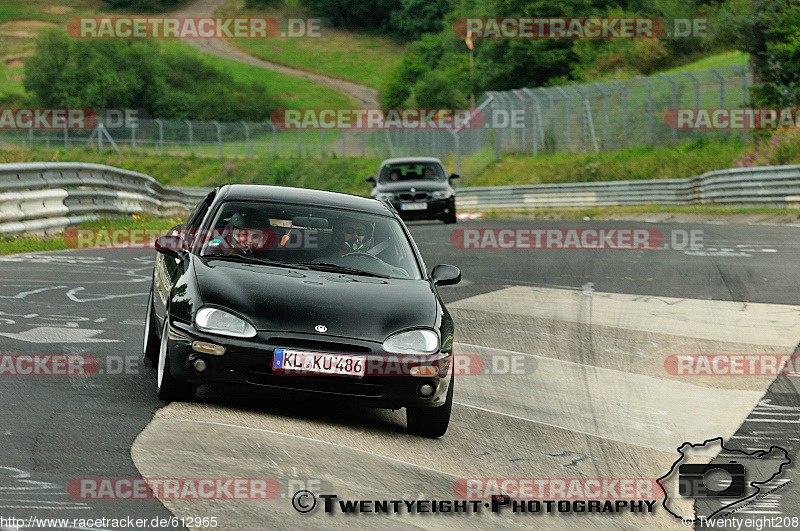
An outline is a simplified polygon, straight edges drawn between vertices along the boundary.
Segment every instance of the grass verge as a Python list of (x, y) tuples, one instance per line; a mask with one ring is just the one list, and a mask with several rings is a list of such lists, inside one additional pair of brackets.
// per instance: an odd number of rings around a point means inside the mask
[[(62, 250), (70, 248), (64, 237), (63, 232), (46, 236), (10, 235), (0, 235), (0, 255), (34, 252)], [(134, 215), (130, 216), (123, 216), (83, 222), (77, 225), (78, 228), (105, 229), (112, 229), (122, 227), (136, 229), (156, 229), (166, 231), (177, 224), (182, 223), (184, 220), (171, 219), (146, 216)]]

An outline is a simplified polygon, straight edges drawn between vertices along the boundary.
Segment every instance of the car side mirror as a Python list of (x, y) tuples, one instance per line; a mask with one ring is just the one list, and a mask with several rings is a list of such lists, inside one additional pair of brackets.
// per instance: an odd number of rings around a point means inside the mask
[(461, 280), (461, 273), (460, 269), (454, 266), (446, 264), (441, 264), (434, 267), (431, 273), (431, 277), (435, 285), (442, 286), (458, 284)]
[(376, 181), (374, 177), (373, 176), (369, 176), (364, 180), (372, 186), (374, 187), (376, 185)]
[(454, 173), (450, 175), (449, 178), (450, 181), (455, 180), (456, 180), (460, 179), (460, 175), (455, 173)]
[(156, 239), (155, 244), (155, 250), (159, 253), (179, 259), (182, 257), (185, 250), (185, 245), (182, 237), (176, 233), (168, 233), (170, 234), (163, 235)]

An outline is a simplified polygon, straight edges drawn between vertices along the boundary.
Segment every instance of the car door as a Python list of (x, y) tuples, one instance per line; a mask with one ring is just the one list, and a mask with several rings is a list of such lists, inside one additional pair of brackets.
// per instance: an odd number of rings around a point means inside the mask
[[(185, 261), (157, 252), (154, 273), (154, 310), (159, 326), (163, 326), (163, 321), (168, 303), (173, 287), (184, 271)], [(216, 196), (216, 190), (214, 190), (201, 201), (184, 224), (173, 227), (168, 233), (180, 233), (183, 241), (183, 248), (189, 250), (193, 242), (193, 238), (197, 236), (197, 230), (205, 218), (211, 204)]]

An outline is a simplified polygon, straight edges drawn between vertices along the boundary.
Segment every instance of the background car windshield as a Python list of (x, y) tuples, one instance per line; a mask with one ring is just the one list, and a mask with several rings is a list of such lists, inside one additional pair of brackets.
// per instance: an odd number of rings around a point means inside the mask
[(420, 271), (409, 241), (397, 220), (393, 218), (340, 209), (259, 201), (255, 202), (227, 202), (220, 205), (214, 217), (212, 229), (203, 242), (200, 254), (205, 257), (224, 255), (233, 257), (242, 256), (288, 264), (311, 264), (312, 268), (324, 263), (350, 268), (370, 274), (407, 279), (421, 279)]
[(446, 180), (446, 175), (441, 165), (435, 162), (405, 162), (394, 164), (386, 164), (381, 170), (379, 178), (380, 182), (390, 182), (416, 180), (429, 180), (442, 181)]

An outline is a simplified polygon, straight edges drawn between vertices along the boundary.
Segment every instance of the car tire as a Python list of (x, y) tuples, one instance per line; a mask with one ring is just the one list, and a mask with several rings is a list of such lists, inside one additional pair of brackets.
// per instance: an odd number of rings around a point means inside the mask
[(453, 400), (454, 379), (451, 380), (445, 403), (441, 406), (437, 407), (406, 407), (407, 430), (410, 434), (428, 438), (438, 438), (444, 435), (447, 431), (451, 415)]
[(457, 223), (457, 218), (456, 213), (457, 212), (453, 211), (451, 213), (447, 214), (447, 216), (443, 220), (445, 224), (453, 224)]
[(153, 367), (157, 367), (160, 344), (160, 340), (156, 332), (157, 328), (155, 321), (155, 317), (153, 309), (154, 295), (153, 288), (151, 287), (148, 300), (143, 342), (143, 363), (148, 366)]
[(196, 397), (197, 386), (190, 383), (177, 380), (171, 375), (169, 355), (169, 340), (168, 336), (169, 316), (166, 315), (160, 343), (158, 363), (157, 390), (157, 395), (160, 399), (168, 402), (173, 401), (191, 401)]

